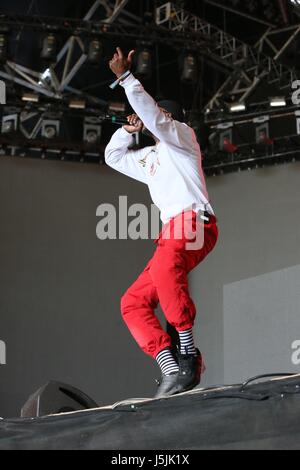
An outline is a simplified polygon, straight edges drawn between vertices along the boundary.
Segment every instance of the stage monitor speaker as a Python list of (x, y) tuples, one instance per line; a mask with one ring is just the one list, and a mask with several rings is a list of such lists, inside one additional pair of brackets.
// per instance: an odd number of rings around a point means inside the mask
[(51, 381), (32, 394), (21, 410), (21, 417), (26, 418), (40, 417), (54, 414), (58, 414), (94, 408), (98, 408), (98, 404), (89, 397), (74, 387), (55, 381)]

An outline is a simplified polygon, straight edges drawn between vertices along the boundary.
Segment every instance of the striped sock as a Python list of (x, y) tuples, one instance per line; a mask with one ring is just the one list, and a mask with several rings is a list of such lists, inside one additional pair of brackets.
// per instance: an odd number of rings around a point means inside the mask
[(171, 375), (171, 374), (179, 372), (179, 367), (174, 358), (169, 348), (162, 350), (156, 357), (156, 360), (164, 376), (165, 375)]
[(177, 332), (179, 333), (180, 343), (180, 353), (184, 355), (195, 355), (196, 353), (196, 349), (194, 343), (193, 333), (193, 329), (191, 327), (190, 329), (183, 331)]

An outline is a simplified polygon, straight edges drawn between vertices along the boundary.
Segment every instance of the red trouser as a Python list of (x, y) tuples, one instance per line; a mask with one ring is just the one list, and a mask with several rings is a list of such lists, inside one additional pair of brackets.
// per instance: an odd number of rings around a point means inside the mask
[[(163, 329), (154, 312), (159, 302), (168, 322), (179, 332), (193, 327), (196, 314), (196, 309), (194, 303), (189, 294), (188, 281), (188, 273), (193, 269), (213, 250), (218, 238), (218, 230), (215, 217), (211, 216), (210, 223), (206, 225), (198, 218), (194, 212), (188, 212), (189, 228), (192, 222), (193, 232), (201, 230), (203, 243), (196, 249), (187, 249), (187, 243), (191, 242), (191, 235), (184, 233), (178, 240), (178, 235), (174, 235), (174, 225), (179, 217), (183, 220), (181, 215), (172, 220), (169, 224), (165, 225), (156, 242), (157, 248), (153, 257), (139, 277), (123, 296), (121, 302), (121, 310), (123, 318), (134, 338), (145, 353), (155, 358), (157, 354), (167, 347), (171, 346), (171, 338)], [(170, 233), (171, 237), (164, 237), (167, 228)]]

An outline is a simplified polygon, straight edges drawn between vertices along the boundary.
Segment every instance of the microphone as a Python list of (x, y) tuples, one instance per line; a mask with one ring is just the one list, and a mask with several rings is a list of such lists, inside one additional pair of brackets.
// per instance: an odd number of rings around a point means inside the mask
[(119, 125), (118, 124), (122, 125), (127, 124), (128, 124), (127, 117), (123, 116), (110, 115), (106, 115), (105, 118), (105, 120), (113, 124)]

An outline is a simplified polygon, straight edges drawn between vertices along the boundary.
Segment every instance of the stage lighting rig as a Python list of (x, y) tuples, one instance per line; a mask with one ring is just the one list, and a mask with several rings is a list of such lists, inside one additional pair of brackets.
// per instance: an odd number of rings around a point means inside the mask
[(230, 111), (233, 113), (238, 112), (242, 112), (246, 111), (246, 107), (245, 103), (242, 103), (238, 102), (236, 103), (232, 103), (229, 107)]
[(84, 142), (90, 145), (94, 145), (100, 142), (101, 138), (102, 130), (101, 122), (100, 118), (94, 117), (86, 117), (84, 123), (84, 129), (83, 138)]
[(47, 139), (53, 139), (59, 136), (60, 128), (60, 120), (58, 119), (44, 119), (42, 123), (41, 136)]
[(86, 101), (82, 99), (75, 99), (77, 98), (70, 100), (69, 104), (69, 108), (72, 109), (79, 109), (81, 110), (86, 108)]
[(285, 97), (275, 97), (270, 99), (270, 106), (273, 107), (283, 107), (287, 106), (287, 102)]
[(151, 52), (148, 48), (144, 48), (140, 50), (139, 50), (137, 54), (136, 63), (135, 73), (138, 77), (146, 79), (150, 78), (152, 74), (152, 57)]
[(91, 64), (95, 65), (99, 65), (103, 52), (103, 45), (101, 41), (96, 38), (91, 40), (88, 47), (88, 54), (87, 61)]
[(10, 134), (15, 132), (18, 130), (19, 116), (17, 111), (14, 111), (9, 114), (2, 116), (2, 125), (1, 130), (2, 134)]
[(125, 102), (110, 102), (108, 106), (108, 112), (111, 114), (124, 115), (126, 111), (126, 106)]
[(183, 60), (182, 68), (181, 81), (188, 84), (193, 84), (197, 83), (199, 77), (199, 73), (198, 62), (196, 55), (191, 52), (189, 52), (184, 55)]
[(30, 93), (25, 92), (27, 93), (23, 93), (22, 97), (22, 101), (32, 103), (38, 103), (39, 101), (39, 95), (35, 93)]
[(47, 61), (53, 61), (56, 59), (57, 47), (57, 40), (53, 33), (49, 34), (43, 38), (41, 56), (41, 58)]

